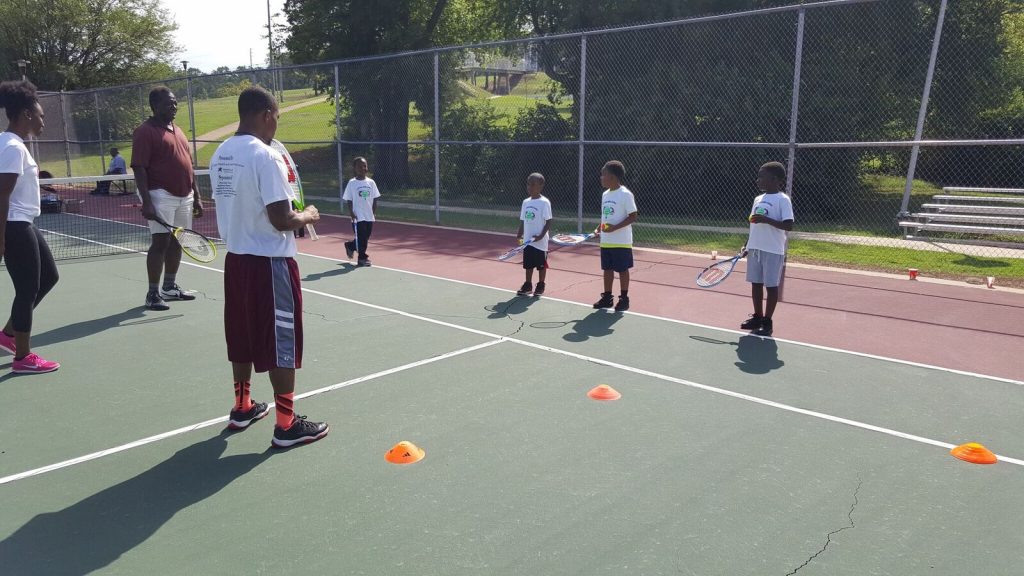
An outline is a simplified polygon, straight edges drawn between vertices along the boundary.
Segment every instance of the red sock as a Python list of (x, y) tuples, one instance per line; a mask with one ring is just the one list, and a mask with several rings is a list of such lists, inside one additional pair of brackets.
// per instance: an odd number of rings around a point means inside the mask
[(234, 382), (235, 400), (235, 405), (234, 410), (239, 411), (247, 411), (252, 408), (252, 403), (250, 395), (250, 382), (246, 381), (246, 382)]
[(284, 429), (290, 428), (293, 422), (294, 416), (293, 403), (293, 393), (275, 394), (276, 414), (276, 419), (277, 427)]

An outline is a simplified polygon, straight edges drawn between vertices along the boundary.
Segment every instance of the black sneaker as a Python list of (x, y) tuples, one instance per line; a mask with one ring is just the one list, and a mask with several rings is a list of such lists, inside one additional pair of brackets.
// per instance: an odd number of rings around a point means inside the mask
[(536, 288), (533, 292), (533, 296), (537, 297), (543, 295), (543, 294), (545, 290), (545, 283), (543, 282), (538, 282)]
[(771, 319), (766, 318), (762, 320), (760, 325), (754, 332), (755, 335), (765, 337), (771, 336), (773, 332), (773, 323)]
[(746, 330), (755, 330), (759, 329), (763, 321), (763, 317), (755, 315), (750, 315), (750, 317), (740, 324), (740, 328)]
[(358, 266), (367, 267), (371, 267), (372, 265), (371, 261), (368, 259), (361, 259), (357, 261)]
[(170, 307), (166, 304), (157, 291), (154, 290), (147, 293), (145, 303), (145, 308), (150, 310), (163, 311), (169, 310)]
[(252, 407), (247, 411), (241, 411), (231, 410), (229, 417), (228, 428), (232, 430), (239, 430), (244, 429), (254, 422), (259, 420), (266, 416), (269, 412), (269, 408), (267, 403), (253, 402)]
[(171, 300), (188, 301), (195, 300), (196, 296), (183, 290), (176, 284), (172, 284), (174, 285), (162, 287), (159, 292), (160, 297), (165, 300)]
[(617, 312), (621, 312), (629, 310), (629, 296), (620, 296), (618, 301), (614, 309)]
[(344, 243), (345, 250), (347, 257), (351, 260), (355, 252), (355, 248), (348, 242)]
[(612, 308), (614, 305), (614, 298), (610, 292), (606, 292), (601, 294), (601, 298), (597, 302), (593, 304), (593, 308), (597, 309), (608, 308)]
[(329, 431), (329, 427), (327, 423), (323, 422), (313, 422), (306, 420), (306, 416), (295, 415), (292, 425), (286, 430), (279, 427), (275, 426), (272, 442), (272, 447), (283, 448), (293, 446), (297, 444), (310, 443), (320, 439), (327, 435)]
[(532, 290), (533, 286), (531, 282), (524, 282), (520, 289), (516, 293), (517, 296), (525, 296), (529, 294)]

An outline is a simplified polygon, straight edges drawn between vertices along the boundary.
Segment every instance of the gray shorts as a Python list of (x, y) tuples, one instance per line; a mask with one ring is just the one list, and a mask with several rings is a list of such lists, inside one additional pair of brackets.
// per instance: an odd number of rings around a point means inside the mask
[(762, 284), (770, 288), (778, 287), (781, 280), (782, 271), (785, 258), (784, 255), (772, 253), (754, 249), (748, 251), (747, 259), (746, 280), (751, 283)]

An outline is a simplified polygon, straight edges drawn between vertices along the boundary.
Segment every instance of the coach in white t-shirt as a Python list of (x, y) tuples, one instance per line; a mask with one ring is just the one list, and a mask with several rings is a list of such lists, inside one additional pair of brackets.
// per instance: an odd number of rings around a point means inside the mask
[(281, 155), (269, 146), (278, 126), (279, 108), (273, 96), (263, 88), (248, 88), (239, 96), (238, 105), (240, 121), (238, 133), (218, 147), (211, 162), (210, 170), (220, 236), (227, 242), (225, 267), (225, 328), (228, 357), (232, 365), (236, 402), (230, 413), (229, 428), (242, 429), (267, 415), (269, 405), (251, 400), (249, 388), (252, 371), (269, 373), (274, 392), (277, 420), (272, 441), (272, 446), (285, 447), (315, 441), (328, 434), (327, 423), (312, 422), (294, 414), (295, 370), (301, 367), (302, 349), (302, 299), (293, 231), (320, 220), (315, 206), (308, 206), (301, 212), (293, 211), (294, 196), (287, 179), (287, 169)]
[(0, 83), (0, 108), (4, 109), (9, 122), (7, 130), (0, 135), (0, 251), (14, 286), (14, 296), (10, 317), (0, 334), (0, 347), (14, 355), (12, 371), (16, 373), (45, 373), (57, 370), (61, 364), (41, 358), (30, 350), (30, 340), (34, 310), (58, 281), (58, 273), (53, 257), (41, 231), (34, 226), (34, 220), (41, 214), (39, 170), (24, 141), (31, 136), (38, 136), (43, 131), (45, 113), (39, 102), (35, 86), (28, 81)]

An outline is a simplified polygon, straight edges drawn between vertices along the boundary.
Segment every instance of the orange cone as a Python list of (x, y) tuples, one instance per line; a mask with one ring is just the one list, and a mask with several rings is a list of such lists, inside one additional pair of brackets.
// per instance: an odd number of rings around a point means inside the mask
[(616, 400), (621, 398), (621, 394), (613, 388), (607, 385), (603, 384), (597, 386), (589, 391), (587, 395), (592, 399), (603, 401)]
[(401, 441), (389, 450), (385, 456), (385, 458), (388, 462), (396, 464), (410, 464), (420, 461), (425, 455), (425, 451), (409, 441)]
[(968, 462), (978, 464), (995, 464), (998, 460), (995, 454), (979, 443), (966, 443), (952, 449), (950, 453), (955, 457)]

